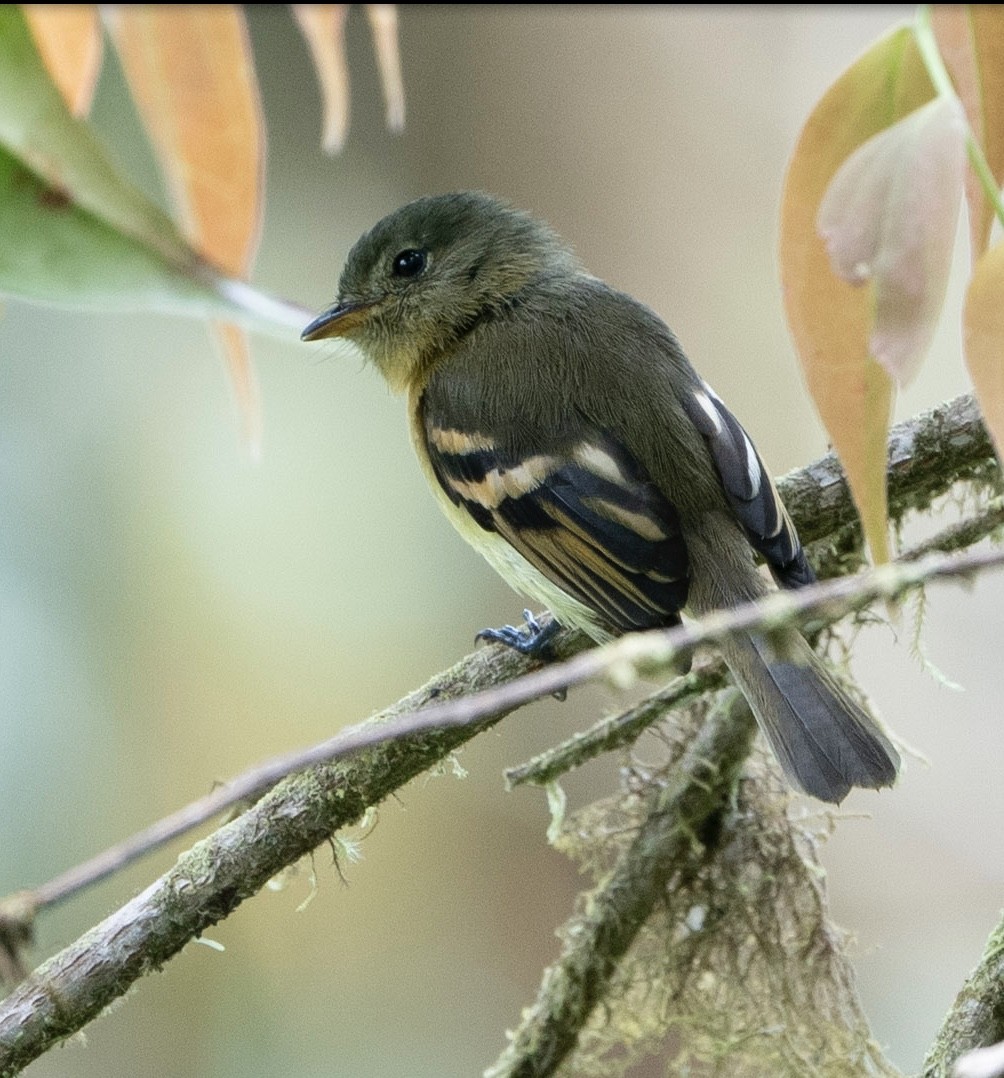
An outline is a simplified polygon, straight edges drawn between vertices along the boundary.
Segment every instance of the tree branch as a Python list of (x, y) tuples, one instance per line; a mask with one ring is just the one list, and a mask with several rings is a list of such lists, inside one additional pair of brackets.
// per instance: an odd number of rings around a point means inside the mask
[[(576, 913), (558, 934), (564, 942), (559, 960), (546, 971), (537, 998), (486, 1078), (543, 1078), (555, 1074), (605, 1073), (608, 1060), (617, 1061), (609, 1073), (623, 1073), (631, 1062), (672, 1045), (671, 1073), (718, 1073), (726, 1059), (729, 1074), (792, 1074), (847, 1078), (898, 1075), (871, 1039), (839, 933), (829, 923), (813, 838), (786, 813), (789, 796), (774, 761), (756, 762), (737, 786), (756, 728), (747, 703), (735, 689), (726, 689), (710, 709), (693, 703), (674, 725), (673, 744), (687, 746), (654, 776), (636, 775), (620, 805), (586, 809), (565, 826), (558, 844), (602, 876), (597, 889), (581, 897)], [(616, 845), (616, 833), (630, 836), (612, 868), (604, 874), (605, 854), (593, 855), (590, 847)], [(649, 801), (644, 812), (632, 806), (642, 795)]]
[[(329, 838), (333, 832), (360, 819), (367, 809), (446, 756), (458, 746), (502, 717), (498, 712), (472, 727), (431, 731), (413, 739), (380, 744), (351, 760), (327, 765), (286, 778), (249, 809), (180, 856), (173, 867), (141, 893), (36, 970), (0, 1003), (0, 1078), (12, 1076), (54, 1044), (83, 1027), (139, 977), (159, 967), (207, 927), (225, 917), (285, 866), (294, 863)], [(527, 668), (526, 660), (514, 653), (485, 648), (372, 719), (369, 727), (392, 723), (436, 700), (449, 700), (514, 677)]]
[[(890, 432), (887, 459), (887, 479), (890, 516), (897, 522), (909, 511), (926, 509), (935, 499), (950, 490), (959, 480), (989, 480), (999, 485), (1000, 478), (992, 443), (981, 420), (976, 400), (967, 393), (894, 426)], [(779, 490), (805, 545), (832, 537), (849, 526), (857, 532), (857, 517), (838, 458), (831, 452), (812, 464), (794, 471), (778, 480)]]
[[(12, 1075), (54, 1043), (79, 1029), (142, 974), (164, 962), (207, 927), (228, 914), (282, 868), (303, 856), (345, 825), (518, 704), (597, 676), (608, 676), (616, 683), (659, 672), (701, 643), (752, 624), (791, 624), (812, 618), (836, 618), (881, 596), (895, 595), (931, 576), (967, 573), (994, 562), (994, 555), (968, 560), (942, 559), (818, 587), (800, 596), (776, 596), (762, 608), (728, 612), (708, 620), (702, 627), (628, 638), (508, 684), (531, 666), (515, 654), (495, 647), (476, 653), (376, 718), (310, 750), (274, 760), (199, 803), (198, 812), (180, 812), (160, 834), (191, 824), (269, 786), (284, 769), (311, 766), (337, 752), (357, 754), (284, 779), (254, 806), (182, 855), (174, 867), (137, 897), (42, 966), (0, 1003), (0, 1076)], [(957, 476), (937, 467), (936, 439), (944, 439), (941, 454), (954, 453), (957, 472), (979, 476), (992, 453), (971, 401), (961, 399), (903, 426), (892, 446), (906, 442), (921, 456), (919, 465), (905, 459), (893, 462), (895, 497), (918, 504), (946, 490)], [(852, 517), (840, 474), (825, 460), (806, 469), (824, 484), (819, 496), (792, 503), (791, 510), (806, 535), (823, 536), (818, 523), (824, 511), (836, 528)], [(62, 878), (39, 890), (46, 902), (55, 902), (81, 883)], [(149, 847), (133, 841), (120, 856), (109, 858), (100, 871), (106, 873)], [(582, 638), (563, 633), (560, 647), (582, 647)], [(783, 483), (789, 495), (801, 472)]]
[[(911, 508), (924, 508), (961, 478), (997, 472), (992, 446), (972, 396), (963, 396), (894, 427), (890, 435), (889, 466), (890, 505), (894, 518)], [(35, 913), (102, 879), (234, 805), (260, 795), (283, 776), (310, 763), (299, 753), (290, 753), (264, 763), (133, 836), (33, 890), (16, 895), (17, 917), (0, 911), (0, 947), (16, 933), (9, 926), (23, 926), (25, 908)], [(806, 541), (829, 539), (842, 532), (839, 556), (827, 557), (825, 552), (817, 551), (817, 572), (823, 578), (847, 571), (846, 542), (859, 542), (855, 513), (838, 459), (831, 452), (818, 461), (779, 480), (779, 486), (799, 530)], [(353, 731), (346, 731), (313, 750), (315, 759), (326, 759), (351, 750), (343, 739)], [(555, 645), (558, 657), (564, 657), (587, 645), (581, 635), (563, 634)], [(498, 686), (534, 666), (524, 661), (516, 673), (504, 665), (498, 667)], [(630, 739), (630, 729), (642, 729), (642, 719), (624, 720), (617, 744)], [(472, 686), (481, 675), (472, 668), (470, 674)], [(457, 678), (462, 682), (466, 676), (462, 669)], [(947, 460), (955, 471), (944, 467)]]
[(545, 973), (536, 1004), (528, 1012), (505, 1052), (484, 1078), (543, 1078), (553, 1073), (572, 1048), (622, 958), (668, 885), (671, 876), (679, 883), (691, 876), (705, 856), (705, 846), (695, 837), (706, 833), (710, 817), (721, 809), (737, 781), (757, 727), (751, 711), (738, 690), (727, 690), (719, 704), (711, 710), (693, 741), (675, 767), (669, 784), (658, 792), (632, 844), (601, 888), (593, 893), (575, 932), (567, 935), (559, 962)]
[(956, 1061), (966, 1052), (992, 1045), (1004, 1040), (1004, 917), (989, 936), (982, 959), (966, 981), (953, 1004), (923, 1065), (922, 1078), (948, 1078)]
[(507, 770), (504, 775), (509, 789), (527, 783), (544, 785), (601, 754), (631, 743), (645, 730), (663, 719), (668, 711), (723, 686), (728, 675), (724, 661), (716, 657), (702, 663), (700, 667), (675, 679), (668, 685), (629, 710), (599, 721), (592, 727), (549, 749), (523, 764)]
[[(720, 688), (727, 678), (727, 668), (720, 658), (710, 657), (697, 668), (626, 712), (599, 721), (592, 727), (545, 751), (526, 763), (507, 770), (505, 776), (509, 788), (528, 783), (545, 784), (603, 753), (633, 742), (645, 730), (661, 720), (667, 711), (707, 692)], [(956, 551), (975, 544), (1004, 527), (1004, 500), (996, 498), (969, 520), (951, 525), (901, 554), (901, 560), (907, 562), (917, 561), (931, 553)]]
[[(644, 673), (662, 672), (698, 645), (753, 626), (780, 628), (806, 619), (833, 620), (878, 598), (893, 598), (931, 578), (969, 574), (1004, 561), (1004, 551), (950, 557), (932, 556), (919, 563), (893, 565), (851, 578), (839, 579), (713, 615), (698, 626), (633, 635), (479, 694), (422, 707), (445, 693), (456, 696), (468, 690), (469, 660), (373, 721), (349, 731), (343, 740), (353, 757), (319, 765), (284, 779), (245, 813), (193, 847), (160, 880), (26, 978), (0, 1005), (0, 1077), (14, 1074), (53, 1043), (82, 1027), (140, 976), (160, 964), (258, 890), (281, 869), (311, 851), (337, 829), (358, 820), (367, 809), (520, 703), (604, 674), (619, 685)], [(296, 766), (315, 763), (332, 741), (299, 755)], [(483, 676), (491, 679), (487, 668), (499, 655), (478, 653)], [(683, 790), (681, 807), (698, 795)], [(519, 669), (513, 656), (501, 656), (511, 669)]]
[[(401, 740), (421, 731), (460, 727), (492, 717), (498, 718), (524, 703), (548, 692), (531, 680), (509, 690), (504, 688), (541, 664), (503, 647), (474, 654), (380, 715), (345, 729), (323, 742), (269, 759), (108, 850), (56, 877), (31, 892), (36, 912), (59, 902), (124, 867), (128, 863), (235, 806), (255, 800), (287, 776), (315, 764), (343, 760), (382, 743)], [(555, 649), (559, 656), (574, 655), (588, 645), (581, 634), (565, 633)], [(493, 653), (499, 661), (486, 661)], [(553, 679), (553, 675), (544, 679), (545, 686)]]

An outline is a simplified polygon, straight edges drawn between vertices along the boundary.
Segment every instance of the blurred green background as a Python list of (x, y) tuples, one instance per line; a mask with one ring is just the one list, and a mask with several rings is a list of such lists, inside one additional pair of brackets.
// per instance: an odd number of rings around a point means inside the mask
[[(0, 496), (6, 515), (0, 534), (0, 893), (41, 882), (270, 754), (321, 739), (392, 701), (471, 649), (476, 629), (518, 618), (522, 604), (441, 519), (410, 452), (402, 402), (347, 348), (254, 340), (266, 420), (263, 460), (253, 464), (242, 450), (226, 379), (202, 326), (155, 315), (92, 316), (9, 303), (1, 325)], [(739, 414), (778, 474), (818, 456), (826, 447), (784, 329), (776, 264), (777, 211), (783, 170), (801, 122), (827, 85), (870, 42), (911, 8), (402, 7), (400, 35), (408, 109), (406, 134), (387, 135), (367, 27), (360, 8), (348, 18), (353, 123), (345, 152), (331, 160), (319, 153), (320, 102), (304, 46), (286, 7), (248, 8), (270, 139), (266, 223), (255, 283), (316, 310), (329, 303), (349, 244), (379, 217), (415, 195), (476, 186), (542, 215), (572, 242), (590, 270), (652, 305), (675, 329), (699, 369)], [(383, 807), (355, 865), (318, 850), (314, 901), (309, 864), (209, 933), (226, 951), (193, 944), (85, 1035), (30, 1067), (38, 1078), (267, 1075), (450, 1078), (481, 1073), (532, 998), (580, 882), (574, 867), (546, 846), (546, 800), (534, 789), (505, 793), (501, 772), (616, 706), (614, 695), (592, 692), (524, 711), (462, 753), (467, 775), (420, 779)], [(852, 795), (825, 850), (833, 917), (853, 934), (861, 993), (876, 1036), (899, 1066), (914, 1070), (1000, 911), (1004, 858), (1000, 701), (1004, 588), (990, 577), (971, 588), (932, 590), (923, 637), (926, 655), (966, 692), (941, 687), (911, 653), (912, 617), (859, 634), (853, 666), (893, 729), (931, 762), (911, 759), (895, 792)], [(36, 958), (65, 945), (172, 863), (169, 850), (41, 918)], [(94, 117), (121, 166), (155, 192), (157, 177), (111, 55), (107, 57)], [(899, 419), (966, 389), (956, 314), (947, 318), (925, 370), (896, 408)], [(566, 783), (573, 805), (616, 788), (618, 759), (594, 763)], [(635, 1078), (663, 1073), (655, 1062)]]

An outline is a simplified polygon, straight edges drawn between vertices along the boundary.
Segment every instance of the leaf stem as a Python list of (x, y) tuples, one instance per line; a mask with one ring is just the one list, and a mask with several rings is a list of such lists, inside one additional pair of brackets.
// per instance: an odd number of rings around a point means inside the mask
[(926, 4), (918, 6), (914, 26), (914, 35), (927, 72), (938, 95), (948, 97), (957, 97), (955, 89), (941, 55), (933, 28), (931, 6)]
[[(940, 52), (932, 22), (931, 5), (926, 4), (918, 6), (914, 26), (914, 35), (927, 72), (938, 95), (957, 99), (957, 94)], [(979, 181), (985, 195), (1000, 222), (1004, 225), (1004, 205), (998, 185), (980, 144), (967, 121), (966, 149), (970, 164)]]

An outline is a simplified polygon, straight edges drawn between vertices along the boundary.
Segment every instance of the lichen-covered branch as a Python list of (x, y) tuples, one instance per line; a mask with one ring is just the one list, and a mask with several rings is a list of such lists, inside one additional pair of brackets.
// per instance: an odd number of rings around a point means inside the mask
[[(8, 940), (11, 952), (23, 942), (24, 909), (39, 911), (94, 883), (239, 802), (257, 796), (285, 774), (344, 751), (343, 734), (303, 756), (294, 753), (268, 761), (107, 850), (29, 892), (23, 892), (4, 902), (22, 911), (17, 917), (0, 908), (0, 953)], [(894, 515), (901, 515), (907, 507), (921, 508), (950, 488), (960, 476), (999, 476), (991, 445), (972, 397), (964, 396), (894, 428), (890, 437), (890, 502)], [(823, 579), (847, 572), (857, 561), (849, 552), (860, 547), (852, 504), (837, 458), (832, 453), (807, 467), (789, 474), (779, 484), (800, 531), (809, 540), (815, 539), (816, 570)], [(643, 728), (643, 715), (640, 711), (613, 730), (590, 732), (578, 748), (584, 753), (598, 749), (609, 734), (609, 746), (629, 740), (629, 731)], [(931, 544), (931, 549), (956, 549), (983, 536), (995, 522), (983, 517), (961, 524), (951, 546)], [(554, 651), (563, 658), (584, 646), (581, 634), (566, 633), (559, 636)], [(505, 684), (510, 676), (502, 665), (496, 685)], [(947, 459), (956, 472), (943, 470)], [(684, 686), (670, 691), (690, 691)]]
[[(285, 866), (297, 860), (411, 778), (431, 766), (517, 703), (604, 672), (622, 678), (664, 670), (675, 656), (689, 654), (697, 643), (719, 634), (758, 616), (788, 622), (813, 613), (834, 617), (865, 602), (866, 581), (817, 595), (817, 608), (807, 598), (783, 597), (766, 611), (721, 615), (698, 632), (651, 634), (615, 643), (603, 656), (581, 656), (563, 668), (540, 671), (511, 698), (494, 698), (490, 712), (465, 705), (462, 725), (417, 733), (369, 748), (347, 760), (317, 766), (283, 780), (250, 809), (183, 854), (171, 871), (59, 954), (48, 960), (0, 1002), (0, 1077), (12, 1075), (59, 1040), (81, 1028), (144, 973), (159, 966), (210, 925), (225, 916)], [(961, 399), (894, 431), (891, 480), (892, 502), (903, 508), (943, 494), (960, 475), (977, 476), (993, 467), (990, 446), (971, 401)], [(384, 721), (513, 680), (531, 667), (521, 657), (492, 648), (475, 654), (383, 714)], [(822, 461), (783, 483), (793, 516), (807, 538), (825, 538), (828, 528), (846, 529), (853, 518), (849, 500), (835, 462)], [(895, 576), (874, 576), (871, 596), (891, 594), (922, 579), (924, 571), (951, 572), (945, 563)], [(681, 793), (683, 811), (705, 804), (697, 789)], [(307, 753), (293, 767), (315, 762), (324, 756)], [(705, 761), (713, 771), (719, 770), (717, 750)], [(566, 635), (563, 643), (574, 648), (576, 640)]]
[(486, 1074), (486, 1078), (541, 1078), (553, 1074), (572, 1047), (619, 963), (666, 888), (671, 876), (688, 876), (703, 857), (704, 848), (698, 836), (707, 831), (708, 820), (721, 809), (737, 781), (756, 729), (752, 714), (739, 692), (727, 689), (723, 700), (710, 712), (696, 738), (675, 767), (670, 783), (657, 794), (630, 848), (601, 887), (587, 898), (588, 911), (577, 921), (575, 934), (568, 934), (558, 963), (546, 971), (537, 1002), (528, 1012), (501, 1059)]
[[(890, 515), (896, 521), (912, 510), (923, 510), (961, 480), (999, 477), (992, 443), (982, 422), (978, 406), (971, 395), (963, 395), (894, 426), (890, 432), (887, 462), (887, 479)], [(833, 536), (848, 527), (857, 528), (856, 515), (838, 458), (831, 452), (812, 464), (792, 472), (778, 480), (779, 489), (804, 543), (810, 544)]]
[[(788, 795), (772, 761), (755, 757), (743, 772), (754, 727), (746, 702), (735, 690), (723, 690), (712, 707), (695, 702), (673, 724), (670, 761), (655, 772), (637, 770), (621, 797), (582, 810), (564, 826), (558, 845), (600, 879), (559, 934), (563, 941), (561, 956), (546, 972), (537, 998), (486, 1078), (544, 1078), (551, 1075), (632, 1074), (632, 1065), (653, 1052), (672, 1055), (666, 1073), (720, 1073), (741, 1078), (770, 1074), (847, 1078), (897, 1075), (870, 1037), (840, 933), (829, 922), (812, 829), (792, 822), (786, 810)], [(814, 825), (827, 827), (828, 815)]]
[(954, 1064), (963, 1054), (974, 1049), (993, 1045), (1004, 1040), (1004, 916), (988, 938), (982, 958), (965, 983), (954, 1002), (923, 1065), (922, 1078), (950, 1078)]
[[(33, 915), (113, 873), (143, 855), (237, 805), (255, 800), (287, 775), (314, 765), (345, 759), (380, 743), (405, 738), (422, 731), (469, 725), (495, 714), (505, 713), (552, 690), (551, 683), (565, 689), (552, 672), (542, 672), (538, 682), (523, 676), (541, 664), (501, 648), (493, 650), (504, 658), (497, 663), (486, 662), (487, 652), (472, 656), (380, 716), (343, 729), (325, 741), (266, 760), (136, 834), (28, 892), (20, 892), (14, 905), (23, 911), (25, 898), (29, 897)], [(583, 650), (589, 644), (580, 632), (561, 632), (552, 644), (555, 659), (566, 659)], [(0, 952), (4, 935), (4, 924), (18, 919), (5, 914), (8, 900), (0, 901)], [(521, 677), (517, 687), (505, 688)]]
[[(727, 676), (727, 670), (720, 658), (712, 657), (686, 675), (675, 679), (667, 686), (633, 708), (620, 714), (603, 719), (590, 728), (547, 750), (524, 764), (506, 770), (506, 781), (511, 788), (526, 783), (546, 784), (601, 754), (631, 743), (645, 730), (661, 720), (668, 709), (678, 707), (697, 696), (721, 687)], [(1004, 500), (995, 498), (969, 519), (944, 528), (921, 543), (902, 552), (902, 561), (916, 561), (933, 553), (958, 551), (973, 545), (1004, 528)]]
[(668, 712), (703, 694), (721, 687), (727, 678), (727, 669), (723, 661), (716, 657), (678, 678), (636, 706), (622, 713), (603, 719), (587, 730), (579, 733), (519, 766), (506, 770), (505, 777), (510, 788), (527, 783), (544, 785), (601, 754), (632, 743), (645, 730), (662, 720)]
[[(9, 1078), (56, 1043), (82, 1028), (142, 975), (158, 968), (210, 925), (227, 916), (285, 866), (294, 863), (329, 838), (333, 832), (360, 819), (370, 805), (376, 804), (502, 716), (500, 711), (476, 726), (427, 732), (410, 740), (383, 743), (351, 759), (287, 777), (247, 811), (183, 853), (169, 872), (28, 976), (0, 1004), (0, 1077)], [(475, 654), (374, 718), (375, 725), (440, 701), (452, 699), (514, 677), (528, 669), (526, 661), (513, 653), (495, 654), (494, 650)]]

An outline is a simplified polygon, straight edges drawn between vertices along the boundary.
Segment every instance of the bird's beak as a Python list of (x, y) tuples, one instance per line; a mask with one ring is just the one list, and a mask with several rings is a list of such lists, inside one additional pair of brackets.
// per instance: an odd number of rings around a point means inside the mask
[(375, 301), (338, 303), (313, 320), (301, 333), (301, 341), (314, 341), (347, 335), (365, 322), (368, 317), (370, 309), (375, 305)]

